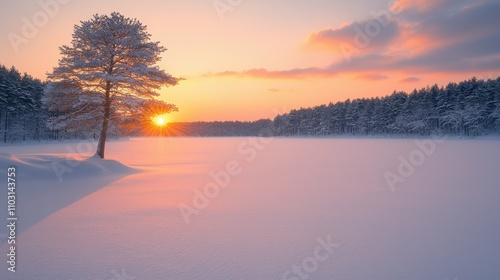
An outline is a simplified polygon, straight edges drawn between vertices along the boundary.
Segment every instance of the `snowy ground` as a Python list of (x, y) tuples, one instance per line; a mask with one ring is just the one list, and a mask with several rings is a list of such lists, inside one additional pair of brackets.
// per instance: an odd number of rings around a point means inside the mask
[[(0, 180), (6, 182), (6, 169), (12, 162), (17, 166), (18, 212), (20, 228), (17, 238), (17, 273), (8, 272), (5, 260), (0, 267), (0, 279), (93, 280), (164, 279), (263, 280), (278, 279), (463, 280), (467, 279), (496, 280), (500, 278), (500, 217), (500, 140), (426, 140), (348, 139), (166, 138), (150, 138), (108, 143), (108, 158), (116, 161), (83, 160), (89, 147), (86, 143), (47, 144), (0, 147)], [(6, 184), (2, 183), (1, 197), (2, 217), (6, 224)], [(8, 247), (3, 238), (0, 252), (7, 260)], [(75, 152), (77, 158), (67, 158), (65, 154)], [(0, 231), (0, 238), (7, 233), (5, 225)]]

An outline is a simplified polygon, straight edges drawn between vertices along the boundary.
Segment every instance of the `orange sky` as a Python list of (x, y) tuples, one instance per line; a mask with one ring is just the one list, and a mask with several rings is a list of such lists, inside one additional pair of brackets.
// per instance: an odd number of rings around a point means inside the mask
[(500, 73), (500, 21), (497, 16), (500, 11), (499, 1), (454, 1), (448, 0), (390, 1), (372, 0), (344, 1), (318, 0), (314, 1), (290, 0), (265, 1), (261, 0), (225, 0), (155, 1), (111, 0), (107, 1), (57, 0), (3, 1), (0, 5), (0, 63), (17, 68), (41, 79), (56, 65), (59, 57), (59, 46), (70, 43), (73, 25), (91, 18), (92, 14), (117, 11), (129, 17), (135, 17), (148, 26), (148, 32), (167, 49), (159, 66), (175, 76), (187, 78), (177, 86), (163, 89), (161, 98), (178, 106), (180, 111), (169, 118), (174, 121), (249, 120), (271, 117), (294, 108), (307, 107), (345, 99), (386, 95), (395, 90), (408, 91), (436, 83), (442, 85), (476, 76), (482, 78), (496, 78)]

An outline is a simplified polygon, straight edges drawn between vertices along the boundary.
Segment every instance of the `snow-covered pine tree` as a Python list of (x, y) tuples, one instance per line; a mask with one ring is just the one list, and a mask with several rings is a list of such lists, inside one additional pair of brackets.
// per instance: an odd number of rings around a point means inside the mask
[(160, 95), (156, 91), (163, 86), (176, 85), (179, 80), (161, 70), (156, 65), (161, 59), (160, 54), (167, 50), (156, 42), (151, 41), (151, 36), (146, 30), (146, 26), (136, 19), (127, 18), (116, 12), (109, 15), (94, 15), (92, 19), (75, 26), (71, 46), (64, 45), (60, 49), (62, 57), (59, 61), (59, 65), (48, 76), (49, 82), (46, 88), (44, 102), (49, 110), (58, 112), (58, 116), (50, 120), (48, 125), (53, 128), (74, 130), (96, 128), (100, 131), (98, 146), (95, 154), (104, 159), (105, 144), (107, 136), (108, 128), (123, 116), (129, 115), (145, 100), (150, 100)]

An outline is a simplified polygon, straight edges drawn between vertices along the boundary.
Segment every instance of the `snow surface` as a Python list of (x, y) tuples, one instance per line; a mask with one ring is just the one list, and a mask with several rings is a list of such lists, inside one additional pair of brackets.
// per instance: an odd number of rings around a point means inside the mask
[[(17, 169), (15, 178), (19, 187), (15, 189), (18, 202), (17, 213), (21, 220), (17, 229), (18, 233), (22, 232), (50, 215), (114, 181), (136, 171), (114, 160), (103, 160), (97, 157), (80, 154), (72, 155), (24, 154), (16, 156), (6, 153), (0, 153), (0, 176), (6, 179), (7, 168), (12, 166)], [(6, 197), (7, 189), (3, 187), (1, 191), (2, 198)], [(6, 218), (6, 207), (2, 207), (2, 218)], [(7, 202), (6, 198), (1, 205)]]
[[(7, 271), (5, 261), (0, 270), (0, 279), (45, 279), (49, 280), (112, 279), (265, 279), (312, 279), (406, 279), (425, 280), (500, 279), (500, 218), (500, 140), (451, 140), (434, 142), (434, 149), (423, 152), (421, 142), (402, 139), (279, 139), (232, 138), (138, 138), (107, 144), (107, 156), (135, 170), (111, 161), (109, 165), (94, 159), (80, 164), (60, 182), (52, 170), (43, 170), (48, 162), (61, 161), (69, 146), (76, 150), (76, 143), (0, 147), (2, 173), (13, 160), (18, 166), (18, 202), (20, 223), (40, 211), (45, 212), (18, 233), (18, 265), (16, 274)], [(228, 171), (227, 163), (237, 164), (242, 173), (230, 177), (230, 183), (210, 198), (208, 206), (191, 216), (188, 225), (178, 209), (181, 204), (193, 206), (193, 190), (202, 190), (215, 180), (209, 174)], [(389, 172), (397, 174), (402, 161), (418, 154), (425, 155), (410, 175), (391, 189), (384, 176)], [(321, 242), (329, 238), (339, 245), (307, 272), (301, 267), (303, 275), (285, 274), (295, 266), (309, 265), (317, 256), (315, 252)], [(40, 205), (34, 204), (32, 192), (36, 192)], [(5, 243), (0, 246), (1, 254), (5, 256), (7, 248)], [(43, 210), (47, 203), (54, 204), (52, 211)], [(2, 209), (6, 205), (2, 189)], [(320, 248), (321, 257), (327, 252)], [(46, 189), (51, 194), (42, 196)]]

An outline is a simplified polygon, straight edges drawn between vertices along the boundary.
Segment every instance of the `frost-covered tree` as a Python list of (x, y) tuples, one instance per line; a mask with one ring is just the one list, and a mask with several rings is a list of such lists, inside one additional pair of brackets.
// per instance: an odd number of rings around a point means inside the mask
[(127, 18), (118, 13), (114, 12), (110, 15), (94, 15), (92, 19), (75, 26), (70, 47), (65, 45), (60, 48), (62, 57), (59, 61), (59, 65), (48, 76), (49, 82), (46, 88), (44, 102), (49, 110), (57, 112), (57, 117), (51, 118), (48, 125), (52, 128), (69, 130), (96, 129), (100, 132), (96, 154), (103, 159), (108, 128), (124, 118), (128, 117), (146, 100), (150, 100), (160, 95), (156, 91), (163, 86), (176, 85), (179, 80), (159, 69), (156, 64), (161, 60), (160, 54), (167, 50), (156, 42), (151, 41), (151, 36), (146, 30), (146, 26), (136, 19)]

